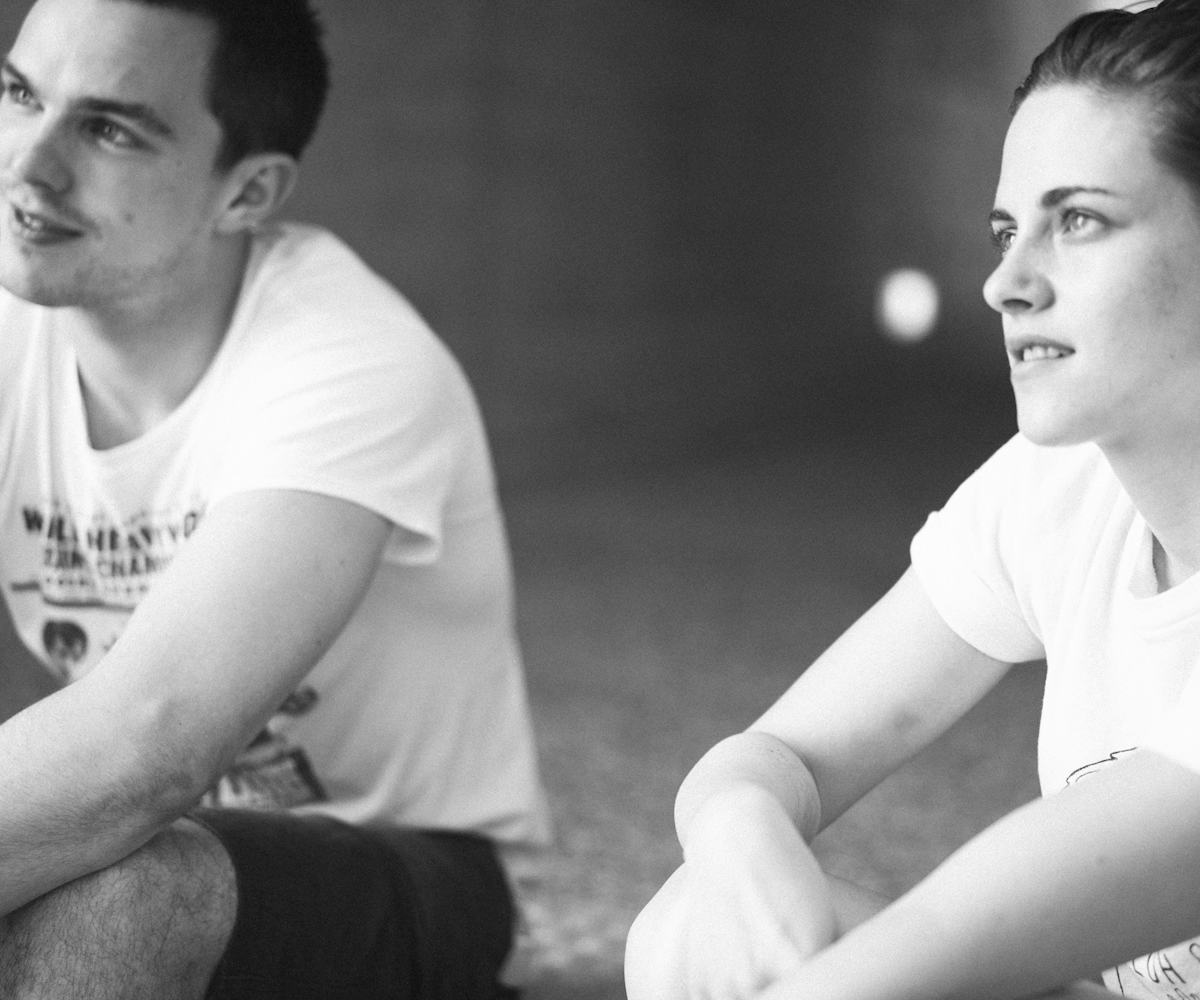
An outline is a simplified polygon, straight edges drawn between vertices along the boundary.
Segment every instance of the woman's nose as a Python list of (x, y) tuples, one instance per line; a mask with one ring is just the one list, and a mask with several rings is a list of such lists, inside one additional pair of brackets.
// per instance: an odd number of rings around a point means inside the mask
[(990, 307), (1002, 314), (1016, 314), (1044, 309), (1053, 302), (1053, 288), (1041, 266), (1035, 249), (1023, 245), (1018, 241), (1013, 244), (986, 280), (983, 287), (983, 297)]

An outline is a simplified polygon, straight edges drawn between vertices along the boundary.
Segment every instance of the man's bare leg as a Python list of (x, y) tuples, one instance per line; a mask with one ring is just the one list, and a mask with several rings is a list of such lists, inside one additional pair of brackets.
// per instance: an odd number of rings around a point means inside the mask
[(13, 1000), (201, 1000), (231, 934), (236, 913), (236, 885), (231, 862), (216, 837), (196, 823), (181, 819), (121, 862), (67, 884), (0, 920), (0, 996)]

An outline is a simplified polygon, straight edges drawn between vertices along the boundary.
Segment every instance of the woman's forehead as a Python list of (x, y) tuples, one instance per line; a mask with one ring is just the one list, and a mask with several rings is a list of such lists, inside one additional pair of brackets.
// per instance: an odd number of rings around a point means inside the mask
[(1151, 182), (1166, 171), (1153, 154), (1148, 102), (1136, 97), (1111, 96), (1082, 85), (1055, 85), (1034, 91), (1019, 107), (1011, 123), (1005, 141), (998, 188), (998, 202), (1007, 197), (1040, 198), (1044, 192), (1065, 187), (1123, 189)]

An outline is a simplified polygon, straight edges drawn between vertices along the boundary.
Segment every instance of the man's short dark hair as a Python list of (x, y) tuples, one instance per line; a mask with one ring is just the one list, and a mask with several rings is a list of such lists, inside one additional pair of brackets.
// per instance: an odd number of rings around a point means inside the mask
[(219, 170), (227, 170), (247, 155), (264, 152), (281, 152), (298, 159), (315, 132), (328, 89), (328, 62), (321, 43), (322, 27), (308, 0), (116, 0), (176, 10), (202, 17), (215, 26), (217, 37), (209, 73), (207, 104), (224, 131), (216, 165)]

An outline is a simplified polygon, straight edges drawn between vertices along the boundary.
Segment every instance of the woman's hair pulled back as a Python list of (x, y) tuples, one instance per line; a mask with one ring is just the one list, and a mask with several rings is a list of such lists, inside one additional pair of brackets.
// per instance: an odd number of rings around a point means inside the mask
[(1010, 111), (1014, 113), (1034, 90), (1058, 84), (1086, 85), (1103, 95), (1143, 99), (1154, 126), (1154, 150), (1160, 161), (1188, 183), (1200, 201), (1200, 0), (1162, 0), (1158, 5), (1139, 10), (1117, 9), (1084, 14), (1067, 25), (1035, 59), (1025, 80), (1016, 88)]

